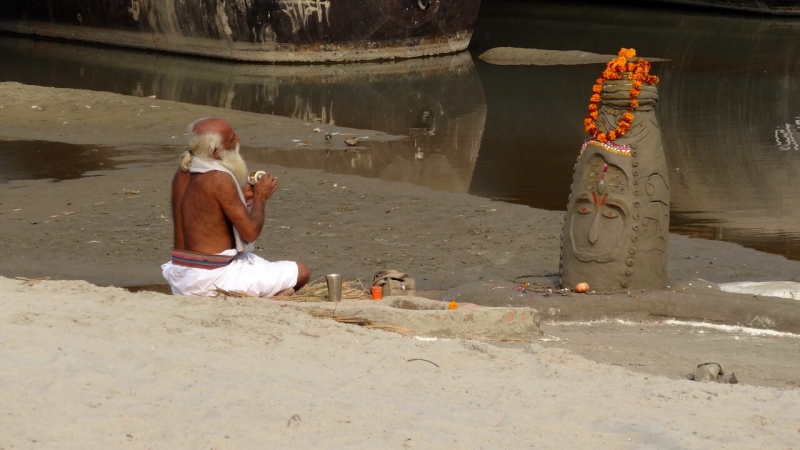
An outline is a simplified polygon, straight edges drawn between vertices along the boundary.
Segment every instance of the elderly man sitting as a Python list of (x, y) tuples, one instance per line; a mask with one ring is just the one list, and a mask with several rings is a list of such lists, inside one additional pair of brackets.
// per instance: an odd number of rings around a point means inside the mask
[(216, 295), (218, 288), (231, 291), (243, 291), (255, 296), (271, 296), (281, 293), (292, 293), (309, 282), (310, 272), (305, 263), (286, 261), (269, 262), (253, 254), (252, 244), (260, 234), (264, 223), (265, 203), (277, 189), (278, 180), (270, 174), (265, 175), (253, 186), (247, 183), (248, 172), (244, 161), (239, 153), (239, 139), (226, 121), (214, 118), (205, 118), (189, 124), (190, 150), (182, 155), (181, 166), (174, 177), (172, 185), (172, 207), (174, 226), (174, 245), (171, 261), (162, 266), (162, 272), (175, 295)]

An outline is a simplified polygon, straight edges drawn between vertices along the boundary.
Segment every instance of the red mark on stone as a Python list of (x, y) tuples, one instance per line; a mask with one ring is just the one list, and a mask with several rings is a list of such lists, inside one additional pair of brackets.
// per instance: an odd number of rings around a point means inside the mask
[(511, 322), (515, 317), (517, 313), (516, 311), (510, 311), (506, 316), (502, 321), (502, 322), (507, 323)]

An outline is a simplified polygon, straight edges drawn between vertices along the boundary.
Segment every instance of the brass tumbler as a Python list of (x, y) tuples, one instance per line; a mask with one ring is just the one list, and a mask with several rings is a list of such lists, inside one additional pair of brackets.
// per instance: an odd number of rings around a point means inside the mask
[(335, 302), (339, 302), (341, 300), (342, 284), (342, 279), (340, 274), (330, 274), (326, 276), (328, 292), (329, 301)]

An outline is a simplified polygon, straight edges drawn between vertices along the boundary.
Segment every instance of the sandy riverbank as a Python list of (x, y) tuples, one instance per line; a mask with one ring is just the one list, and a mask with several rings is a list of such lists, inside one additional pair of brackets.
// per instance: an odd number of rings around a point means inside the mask
[(117, 288), (101, 288), (79, 281), (62, 282), (46, 281), (29, 286), (18, 280), (0, 279), (3, 297), (0, 355), (4, 362), (0, 377), (6, 387), (0, 402), (5, 418), (0, 424), (0, 445), (4, 448), (103, 448), (129, 446), (133, 448), (410, 448), (630, 448), (795, 448), (800, 438), (800, 391), (741, 385), (702, 384), (631, 372), (619, 367), (595, 363), (564, 350), (533, 344), (522, 350), (500, 348), (473, 340), (422, 341), (314, 318), (288, 304), (252, 299), (177, 298), (154, 293), (131, 294)]
[[(800, 440), (799, 391), (745, 385), (797, 386), (797, 338), (758, 338), (737, 334), (701, 334), (688, 327), (679, 332), (650, 320), (639, 327), (542, 325), (546, 334), (563, 340), (539, 341), (527, 350), (459, 340), (426, 342), (312, 318), (304, 312), (269, 301), (230, 299), (191, 299), (97, 287), (80, 281), (42, 281), (29, 286), (13, 277), (83, 280), (102, 285), (129, 286), (162, 283), (158, 265), (166, 260), (171, 242), (167, 191), (186, 124), (197, 117), (217, 115), (230, 119), (242, 137), (244, 155), (267, 147), (290, 148), (298, 137), (324, 149), (321, 135), (300, 121), (156, 100), (0, 83), (0, 139), (49, 141), (129, 148), (135, 157), (116, 161), (117, 170), (104, 170), (99, 164), (92, 177), (59, 182), (19, 180), (0, 186), (0, 233), (2, 304), (3, 385), (12, 387), (1, 402), (9, 420), (0, 421), (0, 448), (108, 446), (242, 448), (277, 446), (464, 448), (515, 447), (698, 448), (721, 445), (731, 448), (793, 448)], [(348, 278), (367, 278), (385, 266), (409, 271), (422, 289), (443, 291), (472, 282), (532, 278), (547, 280), (557, 271), (559, 234), (563, 214), (398, 183), (275, 166), (266, 168), (280, 176), (281, 190), (268, 204), (268, 222), (257, 244), (260, 254), (271, 259), (291, 258), (307, 262), (316, 275), (336, 271)], [(670, 291), (644, 293), (651, 301), (679, 305), (682, 298), (704, 298), (707, 287), (697, 281), (792, 280), (800, 264), (721, 242), (702, 241), (672, 235), (670, 245)], [(743, 384), (731, 386), (674, 381), (700, 359), (715, 359), (736, 371)], [(715, 301), (741, 302), (746, 296), (714, 292)], [(592, 362), (563, 349), (542, 347), (560, 345), (590, 358), (643, 372)], [(357, 130), (371, 139), (396, 139), (379, 132)], [(425, 358), (440, 366), (409, 361)]]

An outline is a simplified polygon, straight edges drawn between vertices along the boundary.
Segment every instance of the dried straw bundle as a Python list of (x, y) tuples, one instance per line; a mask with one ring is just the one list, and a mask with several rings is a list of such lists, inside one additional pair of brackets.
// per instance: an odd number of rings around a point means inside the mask
[(371, 320), (354, 316), (337, 315), (334, 310), (316, 310), (309, 313), (316, 318), (329, 318), (341, 323), (353, 324), (371, 329), (376, 329), (385, 331), (394, 332), (407, 337), (413, 336), (411, 330), (405, 328), (382, 324), (374, 324)]
[[(320, 277), (305, 286), (295, 293), (290, 295), (275, 295), (272, 299), (285, 301), (306, 302), (319, 302), (328, 301), (328, 294), (327, 285), (324, 277)], [(370, 295), (360, 279), (353, 281), (343, 281), (341, 297), (344, 300), (360, 300), (371, 299)], [(223, 296), (238, 298), (254, 297), (243, 291), (228, 291), (217, 287), (214, 291)]]
[(254, 297), (243, 291), (231, 291), (219, 288), (215, 288), (215, 292), (219, 295), (225, 296), (226, 297), (241, 298)]

